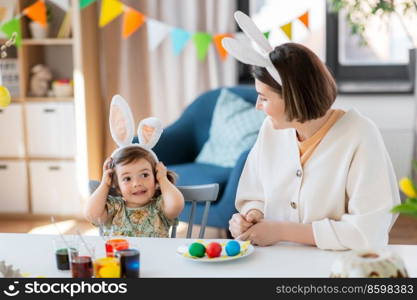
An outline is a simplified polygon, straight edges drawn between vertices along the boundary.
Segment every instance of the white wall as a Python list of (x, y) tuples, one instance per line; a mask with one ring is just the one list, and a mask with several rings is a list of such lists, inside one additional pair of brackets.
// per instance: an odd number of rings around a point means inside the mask
[(408, 96), (396, 95), (383, 96), (379, 95), (340, 95), (336, 101), (334, 107), (344, 109), (344, 110), (354, 108), (375, 122), (381, 131), (385, 143), (392, 160), (397, 177), (399, 179), (404, 176), (410, 175), (414, 141), (415, 117), (415, 100), (412, 95)]

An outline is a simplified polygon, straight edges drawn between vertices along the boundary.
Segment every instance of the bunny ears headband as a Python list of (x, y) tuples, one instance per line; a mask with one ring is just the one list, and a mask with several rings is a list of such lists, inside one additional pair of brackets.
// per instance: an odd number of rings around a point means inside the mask
[(223, 47), (233, 56), (240, 61), (244, 63), (266, 68), (269, 73), (277, 83), (282, 84), (280, 76), (277, 70), (270, 59), (269, 54), (273, 49), (268, 41), (250, 17), (240, 11), (236, 11), (234, 15), (236, 21), (241, 29), (250, 40), (251, 41), (243, 40), (238, 40), (231, 38), (223, 38), (222, 43)]
[(133, 146), (140, 147), (150, 152), (158, 163), (159, 161), (155, 153), (151, 150), (157, 143), (161, 135), (163, 130), (161, 121), (154, 117), (143, 119), (139, 124), (137, 132), (139, 140), (139, 144), (133, 144), (132, 141), (134, 137), (135, 122), (130, 108), (127, 102), (119, 95), (115, 95), (112, 99), (110, 110), (109, 122), (110, 126), (111, 135), (113, 139), (119, 147), (111, 154), (112, 159), (118, 151), (126, 147)]

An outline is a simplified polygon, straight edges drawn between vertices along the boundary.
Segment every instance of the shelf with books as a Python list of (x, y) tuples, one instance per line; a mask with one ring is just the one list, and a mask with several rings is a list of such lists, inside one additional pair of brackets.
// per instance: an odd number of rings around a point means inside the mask
[[(78, 0), (44, 0), (45, 4), (51, 7), (52, 19), (49, 23), (49, 32), (43, 37), (35, 39), (31, 27), (32, 21), (27, 17), (22, 15), (22, 11), (39, 0), (0, 0), (0, 8), (2, 3), (12, 4), (16, 9), (11, 16), (18, 19), (22, 34), (22, 42), (20, 47), (10, 47), (7, 52), (7, 59), (0, 59), (0, 68), (2, 72), (3, 84), (7, 86), (12, 96), (12, 104), (5, 108), (0, 108), (0, 123), (6, 130), (0, 131), (0, 160), (11, 176), (2, 177), (4, 185), (11, 186), (15, 181), (26, 187), (15, 198), (27, 204), (23, 210), (15, 205), (9, 209), (19, 213), (23, 213), (27, 216), (39, 215), (47, 212), (48, 206), (44, 202), (38, 203), (39, 197), (32, 189), (34, 180), (41, 178), (41, 183), (47, 183), (48, 179), (56, 179), (62, 189), (68, 188), (69, 201), (73, 207), (79, 207), (79, 199), (84, 199), (88, 193), (88, 178), (96, 178), (101, 164), (102, 140), (94, 134), (100, 120), (97, 108), (101, 102), (100, 95), (96, 91), (99, 74), (99, 62), (97, 58), (98, 40), (98, 29), (95, 15), (97, 7), (96, 3), (81, 11)], [(3, 189), (0, 193), (0, 213), (4, 213), (5, 199), (10, 193)], [(68, 1), (70, 13), (55, 4)], [(74, 216), (74, 211), (65, 208), (58, 214)], [(58, 166), (45, 177), (48, 166)], [(42, 75), (39, 70), (35, 70), (38, 65), (44, 69)], [(7, 40), (0, 35), (0, 43)], [(68, 92), (68, 85), (72, 86), (72, 92)], [(77, 97), (67, 96), (76, 93)], [(66, 97), (51, 96), (60, 94)], [(55, 201), (66, 201), (60, 198)], [(77, 126), (81, 123), (87, 126)]]

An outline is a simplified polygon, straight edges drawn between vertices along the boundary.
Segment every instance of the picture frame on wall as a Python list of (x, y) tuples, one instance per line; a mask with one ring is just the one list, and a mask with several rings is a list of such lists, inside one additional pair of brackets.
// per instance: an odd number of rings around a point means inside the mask
[[(8, 0), (0, 0), (0, 27), (5, 23), (11, 20), (14, 16), (16, 8), (16, 1)], [(5, 33), (0, 30), (0, 38), (6, 38), (6, 37)]]

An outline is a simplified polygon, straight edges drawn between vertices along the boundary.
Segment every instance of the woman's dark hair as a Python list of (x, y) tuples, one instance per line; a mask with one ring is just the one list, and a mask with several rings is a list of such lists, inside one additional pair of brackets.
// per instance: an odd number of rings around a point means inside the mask
[[(118, 165), (124, 165), (132, 163), (137, 161), (141, 159), (145, 159), (150, 163), (155, 180), (157, 183), (156, 176), (156, 166), (157, 162), (153, 156), (150, 152), (140, 147), (134, 146), (130, 146), (119, 150), (113, 158), (113, 168)], [(113, 186), (119, 194), (120, 193), (120, 189), (118, 181), (116, 172), (114, 171), (112, 179)], [(177, 176), (174, 172), (167, 170), (167, 176), (168, 180), (174, 184), (175, 184)], [(159, 186), (155, 191), (155, 197), (159, 196), (161, 193)]]
[(309, 49), (301, 44), (293, 43), (287, 43), (276, 47), (269, 55), (270, 59), (280, 75), (282, 82), (282, 86), (275, 81), (265, 68), (256, 66), (252, 66), (252, 76), (267, 85), (282, 96), (285, 105), (285, 111), (288, 121), (295, 120), (302, 123), (311, 120), (319, 118), (325, 115), (334, 102), (337, 94), (337, 90), (335, 80), (323, 62)]

